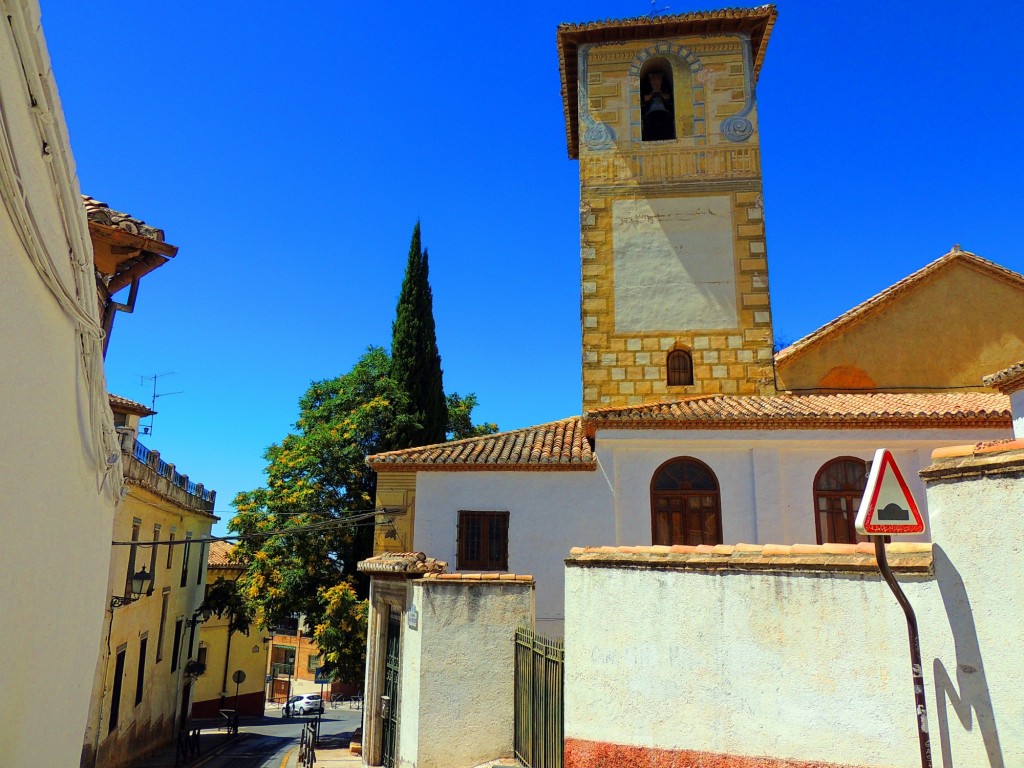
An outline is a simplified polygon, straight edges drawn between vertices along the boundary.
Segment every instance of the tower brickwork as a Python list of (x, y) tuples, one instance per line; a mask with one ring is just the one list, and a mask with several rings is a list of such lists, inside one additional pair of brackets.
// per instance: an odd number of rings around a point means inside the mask
[(771, 373), (773, 337), (769, 299), (755, 83), (776, 10), (770, 6), (758, 8), (559, 27), (559, 43), (570, 153), (580, 164), (582, 373), (584, 410), (714, 393), (751, 394), (774, 392)]

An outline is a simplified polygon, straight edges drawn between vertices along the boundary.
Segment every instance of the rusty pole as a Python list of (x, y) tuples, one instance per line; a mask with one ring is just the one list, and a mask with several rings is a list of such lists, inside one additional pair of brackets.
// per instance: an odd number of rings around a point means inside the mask
[(887, 562), (883, 536), (874, 536), (876, 560), (881, 573), (903, 610), (907, 621), (910, 647), (918, 733), (922, 768), (932, 768), (932, 763), (928, 728), (925, 693), (918, 627), (913, 609), (894, 576)]

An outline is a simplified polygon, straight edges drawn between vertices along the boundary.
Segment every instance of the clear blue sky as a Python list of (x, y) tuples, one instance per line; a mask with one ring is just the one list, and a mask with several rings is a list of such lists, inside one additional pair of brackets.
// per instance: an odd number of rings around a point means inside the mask
[[(435, 313), (447, 391), (478, 393), (478, 417), (510, 429), (576, 414), (580, 409), (578, 166), (567, 158), (555, 42), (556, 24), (643, 15), (648, 2), (413, 3), (409, 2), (179, 3), (41, 0), (44, 27), (66, 115), (83, 191), (164, 230), (180, 255), (142, 281), (136, 312), (118, 315), (106, 364), (110, 391), (148, 403), (151, 390), (139, 378), (173, 370), (160, 384), (159, 414), (147, 444), (218, 493), (217, 513), (227, 519), (235, 492), (262, 484), (263, 449), (288, 433), (308, 382), (343, 374), (369, 344), (387, 345), (413, 224), (419, 217), (430, 256)], [(792, 341), (949, 250), (954, 243), (1022, 273), (1024, 252), (1020, 242), (1022, 159), (1021, 145), (1024, 3), (820, 2), (781, 2), (758, 89), (771, 289), (776, 337)], [(669, 0), (672, 14), (717, 7)]]

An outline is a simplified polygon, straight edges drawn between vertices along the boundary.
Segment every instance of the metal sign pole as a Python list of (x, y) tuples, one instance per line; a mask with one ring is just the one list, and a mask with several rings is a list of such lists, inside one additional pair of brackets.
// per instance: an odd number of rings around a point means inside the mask
[(918, 628), (915, 615), (909, 601), (896, 580), (887, 562), (883, 536), (874, 536), (876, 560), (883, 577), (905, 613), (908, 629), (918, 730), (922, 768), (932, 768), (932, 763), (928, 727), (925, 694)]

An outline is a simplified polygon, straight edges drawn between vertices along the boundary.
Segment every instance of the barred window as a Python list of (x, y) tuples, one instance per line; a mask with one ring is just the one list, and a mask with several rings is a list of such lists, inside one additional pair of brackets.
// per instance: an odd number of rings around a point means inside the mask
[(508, 571), (508, 534), (509, 512), (460, 511), (458, 521), (457, 570)]
[(670, 352), (667, 357), (667, 385), (674, 386), (692, 385), (694, 383), (693, 374), (692, 355), (689, 351), (680, 349)]

